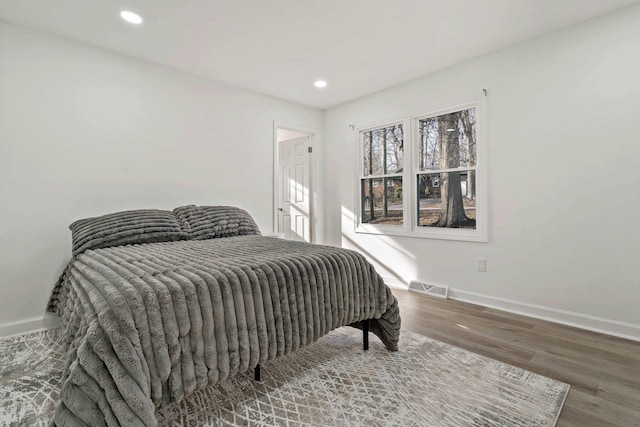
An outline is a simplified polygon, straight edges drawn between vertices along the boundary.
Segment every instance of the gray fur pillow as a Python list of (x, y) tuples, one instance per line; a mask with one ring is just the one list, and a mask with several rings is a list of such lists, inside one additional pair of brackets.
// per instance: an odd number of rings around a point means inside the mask
[(170, 211), (150, 210), (134, 210), (114, 213), (96, 217), (83, 219), (73, 222), (69, 227), (72, 233), (72, 251), (74, 256), (90, 249), (94, 249), (125, 245), (168, 241), (185, 240), (189, 238), (188, 234), (183, 230), (177, 218)]
[(260, 231), (257, 225), (249, 213), (242, 209), (236, 207), (224, 206), (201, 206), (189, 205), (176, 208), (173, 212), (180, 221), (185, 231), (187, 231), (191, 240), (200, 240), (241, 235), (261, 235)]

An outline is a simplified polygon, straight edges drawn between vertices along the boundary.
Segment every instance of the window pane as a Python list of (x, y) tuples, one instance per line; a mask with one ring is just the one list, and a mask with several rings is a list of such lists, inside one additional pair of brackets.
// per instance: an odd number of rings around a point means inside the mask
[(418, 222), (419, 226), (434, 227), (457, 228), (476, 229), (475, 190), (475, 171), (464, 171), (462, 172), (455, 172), (431, 174), (422, 174), (417, 176), (417, 197), (419, 202), (418, 213)]
[(385, 128), (384, 131), (383, 138), (386, 143), (386, 167), (385, 174), (398, 173), (402, 173), (404, 164), (403, 147), (403, 132), (402, 125), (395, 125)]
[(363, 149), (363, 170), (365, 176), (390, 174), (402, 172), (404, 164), (403, 147), (403, 129), (401, 124), (400, 124), (365, 132), (362, 133)]
[(419, 170), (424, 171), (463, 167), (472, 167), (476, 165), (476, 107), (418, 120), (419, 136), (418, 156), (419, 160)]
[(403, 225), (403, 194), (402, 177), (391, 177), (389, 178), (361, 179), (361, 217), (363, 223)]

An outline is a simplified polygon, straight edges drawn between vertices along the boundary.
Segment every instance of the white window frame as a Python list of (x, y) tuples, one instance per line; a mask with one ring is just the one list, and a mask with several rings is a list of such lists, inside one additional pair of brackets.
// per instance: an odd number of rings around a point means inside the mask
[[(418, 238), (478, 242), (488, 242), (487, 219), (488, 215), (487, 192), (487, 152), (488, 144), (486, 136), (486, 95), (482, 95), (472, 101), (451, 105), (445, 108), (435, 109), (393, 120), (383, 121), (355, 128), (358, 150), (356, 174), (356, 211), (355, 232), (360, 233)], [(419, 136), (419, 120), (462, 110), (476, 107), (476, 183), (476, 229), (467, 229), (418, 226), (417, 176), (426, 172), (419, 170), (419, 161), (417, 155)], [(363, 142), (362, 135), (366, 132), (395, 124), (402, 124), (404, 141), (403, 198), (403, 225), (393, 225), (362, 223), (361, 179), (365, 179), (363, 172)]]

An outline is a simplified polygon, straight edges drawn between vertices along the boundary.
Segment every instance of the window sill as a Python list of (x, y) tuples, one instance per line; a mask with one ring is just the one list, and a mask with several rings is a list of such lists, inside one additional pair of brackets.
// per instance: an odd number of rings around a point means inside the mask
[(390, 226), (384, 227), (374, 226), (362, 224), (355, 229), (355, 233), (362, 234), (415, 238), (438, 240), (461, 241), (484, 243), (488, 243), (488, 236), (480, 230), (449, 229), (441, 228), (418, 229), (410, 231), (399, 227)]

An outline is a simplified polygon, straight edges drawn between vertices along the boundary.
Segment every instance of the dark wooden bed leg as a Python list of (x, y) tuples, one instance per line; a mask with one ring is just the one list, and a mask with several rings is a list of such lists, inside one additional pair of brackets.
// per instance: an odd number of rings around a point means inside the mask
[(363, 321), (363, 348), (365, 351), (369, 349), (369, 320), (367, 319)]
[(261, 375), (260, 368), (261, 368), (260, 364), (258, 364), (255, 369), (254, 372), (254, 380), (258, 382), (261, 381)]

